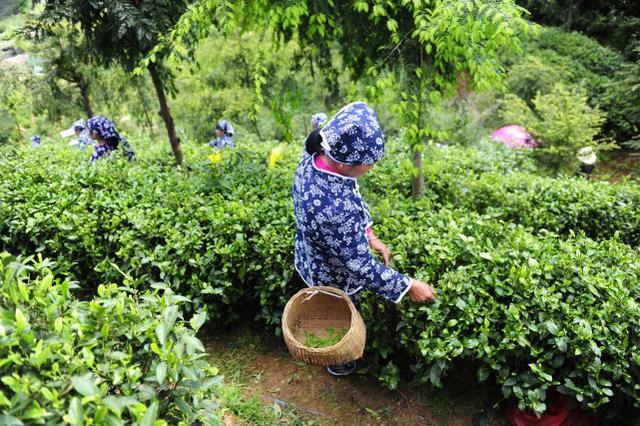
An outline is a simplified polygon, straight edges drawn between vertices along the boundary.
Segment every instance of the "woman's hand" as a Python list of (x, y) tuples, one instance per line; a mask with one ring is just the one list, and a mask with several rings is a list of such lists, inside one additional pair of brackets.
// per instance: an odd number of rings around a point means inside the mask
[(410, 285), (409, 294), (411, 301), (417, 302), (434, 301), (436, 298), (436, 293), (434, 289), (429, 285), (421, 281), (413, 279)]
[(388, 265), (391, 256), (391, 252), (385, 244), (371, 232), (369, 239), (369, 244), (372, 249), (380, 254), (383, 258), (385, 265)]

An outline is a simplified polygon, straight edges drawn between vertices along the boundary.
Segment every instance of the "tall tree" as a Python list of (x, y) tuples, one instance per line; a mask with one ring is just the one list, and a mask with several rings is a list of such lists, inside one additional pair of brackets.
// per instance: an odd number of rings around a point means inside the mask
[(9, 67), (7, 65), (0, 67), (0, 132), (9, 131), (2, 125), (4, 121), (15, 131), (5, 135), (0, 135), (0, 142), (8, 140), (16, 140), (23, 144), (26, 135), (22, 126), (26, 126), (32, 113), (32, 107), (26, 95), (30, 87), (32, 76), (25, 66), (18, 65)]
[(542, 24), (549, 25), (561, 26), (570, 31), (580, 31), (622, 52), (629, 58), (633, 57), (634, 41), (637, 41), (640, 30), (640, 2), (636, 0), (610, 0), (606, 1), (594, 0), (518, 0), (518, 3), (530, 11), (534, 20)]
[(462, 83), (466, 90), (491, 88), (501, 81), (503, 73), (498, 56), (501, 51), (518, 48), (519, 36), (528, 27), (522, 16), (526, 12), (511, 0), (361, 0), (350, 2), (326, 0), (229, 0), (224, 2), (213, 0), (199, 0), (183, 17), (158, 49), (162, 51), (173, 42), (187, 48), (204, 35), (212, 24), (219, 28), (257, 28), (273, 32), (277, 38), (284, 40), (298, 39), (305, 52), (322, 68), (333, 67), (331, 52), (337, 50), (355, 78), (369, 77), (372, 82), (371, 96), (375, 97), (378, 88), (394, 85), (400, 96), (397, 106), (406, 126), (405, 139), (410, 146), (417, 174), (412, 183), (414, 197), (421, 194), (423, 186), (421, 144), (428, 139), (436, 139), (442, 135), (429, 116), (430, 107), (444, 97), (452, 96)]
[[(162, 36), (172, 28), (187, 8), (187, 0), (96, 0), (92, 1), (76, 0), (57, 1), (53, 0), (41, 0), (45, 8), (38, 16), (39, 28), (46, 34), (63, 20), (78, 26), (85, 36), (87, 48), (94, 60), (107, 66), (116, 63), (120, 64), (128, 71), (133, 71), (141, 59), (147, 56), (158, 43)], [(163, 64), (168, 51), (164, 49), (156, 50), (146, 65), (154, 86), (160, 107), (160, 115), (164, 121), (176, 163), (181, 165), (183, 156), (167, 99), (167, 91), (172, 91), (172, 75)]]
[(29, 46), (28, 51), (32, 56), (39, 58), (39, 63), (43, 68), (44, 75), (42, 79), (56, 85), (60, 79), (78, 88), (83, 111), (89, 118), (94, 114), (90, 97), (90, 91), (92, 75), (91, 57), (87, 46), (83, 37), (65, 22), (50, 27), (46, 38), (42, 39), (38, 37), (38, 32), (34, 31), (33, 22), (28, 19), (20, 36), (35, 42)]

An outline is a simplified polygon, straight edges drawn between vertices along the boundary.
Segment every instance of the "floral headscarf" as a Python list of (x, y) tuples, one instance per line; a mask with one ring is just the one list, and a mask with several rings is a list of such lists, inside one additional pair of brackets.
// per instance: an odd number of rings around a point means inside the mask
[(71, 129), (73, 129), (73, 131), (77, 131), (77, 129), (83, 130), (84, 128), (85, 130), (85, 123), (83, 119), (79, 119), (72, 124)]
[[(117, 132), (112, 122), (103, 116), (96, 116), (89, 119), (86, 124), (89, 131), (97, 133), (100, 137), (108, 142), (111, 150), (116, 149), (121, 142), (126, 155), (130, 161), (135, 160), (135, 154), (132, 149), (127, 140), (119, 134)], [(94, 161), (93, 156), (91, 161)], [(95, 149), (99, 148), (97, 145)]]
[(87, 125), (88, 129), (92, 132), (96, 132), (100, 138), (107, 140), (113, 138), (121, 139), (119, 134), (116, 131), (114, 125), (110, 120), (103, 116), (96, 116), (91, 118), (87, 121)]
[(322, 124), (326, 122), (328, 118), (327, 114), (321, 112), (313, 115), (311, 119), (312, 127), (315, 128), (319, 128)]
[(226, 134), (224, 135), (233, 136), (234, 132), (234, 130), (232, 126), (228, 121), (223, 119), (216, 124), (216, 128), (221, 130)]
[(385, 141), (376, 113), (365, 102), (354, 102), (342, 108), (320, 132), (323, 140), (322, 147), (327, 155), (336, 162), (349, 165), (363, 165), (372, 164), (383, 158)]

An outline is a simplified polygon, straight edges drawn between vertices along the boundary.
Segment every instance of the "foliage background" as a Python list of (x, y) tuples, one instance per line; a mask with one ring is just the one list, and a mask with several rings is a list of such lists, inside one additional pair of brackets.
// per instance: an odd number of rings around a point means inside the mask
[[(469, 82), (464, 69), (446, 67), (453, 57), (439, 57), (447, 72), (414, 53), (421, 42), (439, 52), (459, 53), (473, 63), (473, 52), (461, 51), (457, 39), (474, 28), (475, 20), (456, 21), (459, 2), (439, 3), (437, 28), (458, 25), (446, 38), (423, 30), (403, 45), (400, 25), (421, 22), (409, 9), (341, 3), (341, 20), (328, 19), (320, 8), (311, 15), (300, 7), (247, 8), (245, 20), (230, 11), (196, 28), (200, 42), (179, 46), (165, 62), (170, 100), (186, 160), (185, 166), (172, 166), (151, 79), (84, 55), (66, 56), (90, 83), (87, 96), (95, 112), (112, 118), (139, 155), (138, 163), (129, 164), (118, 157), (89, 166), (89, 152), (71, 148), (57, 133), (85, 114), (80, 87), (61, 74), (54, 61), (64, 50), (57, 39), (39, 40), (19, 30), (33, 15), (10, 15), (18, 7), (37, 12), (27, 1), (0, 8), (0, 30), (7, 52), (0, 69), (0, 251), (52, 258), (55, 269), (42, 260), (7, 261), (2, 320), (24, 333), (0, 348), (24, 365), (24, 371), (0, 384), (0, 406), (14, 418), (29, 420), (45, 411), (53, 416), (121, 416), (123, 421), (156, 416), (170, 422), (197, 418), (199, 412), (177, 414), (182, 399), (195, 397), (193, 406), (219, 404), (217, 415), (225, 411), (227, 388), (165, 387), (167, 377), (214, 377), (194, 336), (204, 312), (218, 326), (247, 314), (276, 333), (284, 303), (297, 288), (292, 262), (291, 176), (300, 157), (311, 114), (323, 110), (330, 115), (346, 102), (364, 98), (377, 109), (389, 142), (386, 160), (363, 183), (363, 191), (377, 219), (376, 231), (394, 249), (393, 266), (418, 278), (437, 283), (441, 295), (434, 305), (396, 307), (367, 296), (362, 308), (371, 334), (368, 348), (379, 382), (391, 388), (407, 377), (437, 386), (462, 363), (472, 363), (480, 380), (499, 385), (503, 396), (542, 414), (548, 393), (559, 390), (591, 408), (613, 413), (638, 406), (638, 278), (640, 236), (639, 191), (635, 182), (613, 184), (566, 177), (575, 171), (575, 149), (589, 144), (603, 151), (637, 138), (640, 118), (639, 62), (634, 37), (628, 30), (636, 25), (637, 11), (628, 5), (616, 11), (576, 2), (571, 16), (556, 13), (567, 5), (551, 0), (544, 7), (525, 2), (539, 22), (561, 26), (522, 25), (517, 7), (502, 28), (501, 40), (516, 35), (523, 44), (494, 49), (478, 73), (486, 79)], [(93, 367), (61, 373), (43, 347), (56, 347), (60, 325), (43, 320), (38, 341), (28, 328), (30, 318), (53, 318), (46, 305), (21, 294), (23, 290), (55, 293), (77, 321), (61, 327), (84, 328), (104, 347), (114, 346), (127, 355), (125, 369), (137, 371), (127, 383), (136, 402), (114, 409), (107, 399), (122, 382), (114, 373), (105, 373), (106, 353), (80, 338), (71, 349), (79, 365), (93, 358)], [(498, 126), (515, 123), (526, 125), (543, 143), (535, 152), (504, 149), (488, 139)], [(207, 160), (215, 122), (223, 117), (235, 124), (237, 149), (214, 164)], [(177, 313), (173, 344), (192, 343), (181, 359), (172, 358), (160, 348), (167, 337), (156, 329), (169, 313)], [(112, 334), (97, 329), (95, 316), (116, 303), (128, 306), (132, 315), (116, 318), (125, 325)], [(413, 201), (410, 181), (419, 171), (424, 174), (424, 196)], [(269, 151), (279, 145), (285, 154), (275, 169), (266, 168)], [(32, 151), (27, 142), (32, 133), (42, 134), (42, 148)], [(275, 19), (268, 30), (255, 27), (263, 12)], [(604, 33), (606, 17), (616, 17), (620, 31)], [(40, 370), (45, 381), (31, 387), (33, 376)], [(373, 28), (379, 37), (369, 45), (363, 44)], [(505, 74), (505, 85), (486, 76)], [(31, 391), (38, 406), (23, 403)], [(25, 51), (24, 61), (6, 61)], [(137, 392), (152, 382), (154, 392)], [(361, 43), (348, 44), (351, 35)]]

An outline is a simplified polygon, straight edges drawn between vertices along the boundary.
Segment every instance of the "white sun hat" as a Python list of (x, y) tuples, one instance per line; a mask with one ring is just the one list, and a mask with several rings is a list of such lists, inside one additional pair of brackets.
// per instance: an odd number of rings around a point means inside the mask
[(85, 128), (85, 122), (83, 119), (79, 119), (72, 124), (70, 128), (60, 132), (60, 136), (63, 137), (70, 137), (75, 135), (76, 131), (75, 132), (76, 127), (83, 128)]
[(583, 147), (577, 151), (577, 159), (581, 162), (585, 164), (591, 165), (595, 163), (597, 161), (597, 157), (592, 147)]
[(65, 130), (60, 132), (60, 136), (64, 138), (73, 136), (74, 134), (75, 136), (75, 131), (72, 129), (67, 129)]

